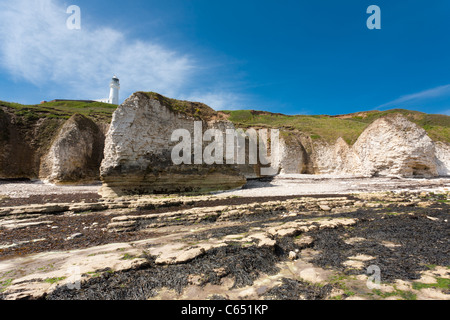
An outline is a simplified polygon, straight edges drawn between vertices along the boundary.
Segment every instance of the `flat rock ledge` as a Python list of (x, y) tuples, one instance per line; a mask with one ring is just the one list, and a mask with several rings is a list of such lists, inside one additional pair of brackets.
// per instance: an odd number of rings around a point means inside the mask
[[(282, 201), (252, 202), (240, 205), (207, 206), (180, 210), (176, 206), (195, 205), (200, 202), (218, 200), (217, 196), (175, 198), (123, 198), (113, 201), (102, 201), (98, 203), (64, 204), (60, 205), (50, 204), (36, 207), (23, 214), (18, 207), (1, 209), (0, 229), (10, 230), (43, 225), (52, 226), (52, 217), (61, 210), (102, 210), (109, 223), (105, 229), (112, 233), (132, 232), (144, 235), (143, 240), (101, 245), (84, 249), (55, 252), (46, 252), (4, 260), (0, 265), (0, 274), (9, 274), (10, 282), (2, 294), (2, 299), (38, 299), (52, 293), (59, 286), (74, 285), (73, 266), (81, 277), (77, 279), (82, 283), (105, 273), (139, 269), (150, 266), (166, 268), (170, 266), (188, 264), (223, 247), (260, 248), (264, 251), (276, 252), (289, 240), (285, 258), (279, 263), (283, 270), (275, 277), (299, 277), (313, 283), (323, 283), (333, 271), (321, 269), (311, 264), (311, 260), (317, 252), (315, 234), (323, 230), (348, 231), (367, 221), (367, 216), (355, 214), (362, 207), (381, 215), (380, 220), (389, 221), (399, 215), (408, 215), (415, 210), (421, 212), (420, 218), (435, 224), (448, 222), (443, 214), (422, 213), (429, 209), (445, 211), (448, 207), (448, 194), (433, 199), (429, 192), (408, 194), (382, 193), (323, 197), (300, 197)], [(371, 252), (355, 252), (344, 259), (342, 266), (359, 271), (373, 260), (375, 255)], [(430, 297), (447, 297), (441, 293), (426, 288), (418, 293)], [(363, 243), (365, 238), (342, 236), (347, 245)], [(435, 283), (437, 276), (424, 272), (421, 282)], [(167, 212), (147, 214), (138, 210), (162, 208), (168, 208)], [(397, 250), (402, 245), (398, 243), (381, 242), (389, 250)], [(271, 281), (276, 278), (266, 276), (256, 281)], [(68, 238), (76, 238), (82, 234), (70, 233)], [(33, 242), (46, 241), (39, 235)], [(341, 213), (352, 213), (351, 217), (341, 217)], [(254, 288), (246, 288), (242, 293), (242, 297), (246, 297), (245, 292)], [(367, 277), (361, 274), (361, 281), (365, 282)], [(448, 277), (448, 268), (445, 273), (440, 277)], [(6, 246), (22, 245), (18, 242)], [(246, 229), (238, 228), (247, 223)], [(261, 225), (253, 221), (265, 221)], [(344, 293), (332, 293), (339, 296)], [(437, 204), (439, 200), (439, 207), (432, 207)], [(271, 282), (272, 287), (278, 285)]]

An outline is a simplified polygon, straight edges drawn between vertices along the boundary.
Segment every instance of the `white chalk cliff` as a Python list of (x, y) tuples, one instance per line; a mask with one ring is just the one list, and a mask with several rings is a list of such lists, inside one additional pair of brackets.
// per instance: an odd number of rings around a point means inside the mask
[[(222, 190), (240, 187), (245, 183), (245, 179), (258, 177), (261, 166), (257, 165), (174, 165), (171, 159), (172, 148), (178, 143), (169, 140), (175, 129), (185, 129), (195, 137), (194, 121), (203, 121), (203, 131), (213, 128), (219, 129), (223, 132), (228, 128), (235, 128), (234, 124), (219, 117), (215, 111), (202, 104), (173, 100), (159, 95), (137, 92), (124, 102), (116, 111), (106, 138), (105, 155), (101, 168), (101, 176), (103, 183), (102, 195), (185, 192), (190, 191)], [(426, 131), (400, 114), (392, 114), (375, 121), (367, 127), (351, 147), (341, 137), (333, 144), (315, 140), (300, 132), (291, 132), (281, 135), (279, 150), (272, 150), (272, 166), (275, 174), (332, 174), (370, 177), (375, 176), (432, 177), (450, 174), (450, 145), (443, 142), (435, 142), (428, 136)], [(207, 117), (192, 116), (192, 112), (206, 112)], [(191, 112), (179, 111), (180, 103), (183, 108), (190, 108)]]
[(56, 183), (90, 182), (99, 180), (99, 171), (98, 169), (103, 157), (104, 139), (104, 135), (101, 128), (91, 120), (81, 115), (74, 115), (62, 125), (51, 145), (48, 153), (42, 158), (39, 175), (41, 179)]
[[(195, 121), (203, 121), (203, 132), (207, 129), (221, 127), (220, 123), (210, 122), (194, 117), (189, 113), (178, 111), (175, 106), (170, 105), (171, 100), (161, 96), (139, 92), (134, 94), (123, 103), (114, 113), (111, 125), (105, 141), (105, 157), (102, 163), (100, 172), (103, 183), (101, 194), (105, 196), (110, 196), (131, 194), (188, 192), (222, 190), (240, 187), (245, 184), (245, 178), (238, 170), (237, 166), (196, 164), (186, 165), (187, 164), (175, 165), (171, 159), (172, 148), (179, 143), (171, 140), (172, 134), (175, 130), (182, 129), (188, 130), (194, 138)], [(192, 107), (195, 113), (202, 108), (207, 112), (215, 112), (209, 107), (195, 103), (183, 102), (186, 107)]]
[(375, 120), (360, 136), (353, 146), (350, 146), (340, 137), (334, 145), (330, 145), (316, 142), (313, 154), (315, 163), (316, 173), (344, 174), (360, 176), (372, 176), (433, 177), (441, 175), (448, 175), (450, 171), (450, 146), (442, 142), (435, 142), (429, 137), (424, 129), (413, 123), (400, 114), (396, 114)]

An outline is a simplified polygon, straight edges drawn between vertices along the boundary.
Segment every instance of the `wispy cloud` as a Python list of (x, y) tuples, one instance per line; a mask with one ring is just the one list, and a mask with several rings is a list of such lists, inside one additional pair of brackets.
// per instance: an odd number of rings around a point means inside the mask
[(246, 104), (248, 103), (248, 98), (246, 95), (234, 93), (217, 91), (202, 93), (204, 92), (195, 92), (189, 95), (183, 96), (179, 98), (181, 99), (191, 101), (201, 102), (211, 107), (216, 110), (233, 110), (244, 109)]
[(196, 69), (195, 62), (193, 58), (153, 42), (127, 38), (124, 33), (113, 28), (95, 26), (82, 19), (82, 30), (69, 30), (66, 26), (66, 20), (69, 16), (66, 12), (66, 8), (59, 0), (39, 0), (35, 1), (18, 0), (14, 1), (1, 1), (0, 6), (0, 65), (18, 81), (26, 81), (43, 88), (54, 87), (64, 97), (93, 99), (106, 97), (108, 93), (107, 85), (111, 76), (116, 73), (122, 82), (122, 98), (137, 90), (148, 90), (157, 91), (167, 95), (177, 95), (180, 89)]
[(424, 103), (432, 99), (440, 98), (448, 96), (450, 97), (450, 84), (449, 84), (416, 93), (403, 96), (399, 97), (399, 98), (379, 106), (375, 109), (380, 109), (392, 107), (396, 107), (409, 106), (415, 103)]

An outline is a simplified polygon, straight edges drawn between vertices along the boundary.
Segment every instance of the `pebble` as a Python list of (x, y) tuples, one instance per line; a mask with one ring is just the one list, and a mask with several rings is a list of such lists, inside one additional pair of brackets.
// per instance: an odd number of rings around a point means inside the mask
[(292, 251), (289, 253), (289, 259), (293, 261), (297, 259), (297, 253)]
[(83, 236), (83, 234), (79, 233), (75, 233), (77, 234), (74, 234), (66, 238), (67, 241), (72, 240)]

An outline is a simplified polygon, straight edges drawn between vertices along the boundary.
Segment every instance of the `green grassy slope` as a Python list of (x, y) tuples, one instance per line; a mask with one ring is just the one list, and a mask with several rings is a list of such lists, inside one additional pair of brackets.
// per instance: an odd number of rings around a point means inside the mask
[(321, 139), (333, 143), (341, 136), (349, 145), (355, 143), (360, 134), (364, 131), (366, 127), (379, 118), (390, 114), (401, 113), (411, 121), (424, 128), (432, 139), (436, 141), (442, 141), (450, 143), (450, 116), (442, 115), (427, 114), (419, 112), (400, 109), (392, 110), (380, 112), (379, 111), (363, 112), (355, 114), (332, 117), (324, 115), (311, 115), (313, 116), (299, 115), (293, 116), (248, 110), (228, 111), (221, 111), (227, 115), (229, 120), (241, 127), (275, 127), (287, 130), (298, 130), (310, 135), (312, 139)]
[(198, 102), (193, 102), (173, 99), (166, 97), (154, 92), (137, 92), (159, 101), (163, 105), (173, 111), (186, 114), (187, 115), (195, 118), (208, 120), (212, 118), (217, 116), (217, 112), (205, 104)]
[(97, 102), (90, 103), (75, 101), (52, 102), (36, 105), (22, 105), (22, 104), (0, 101), (0, 108), (7, 108), (18, 116), (22, 116), (27, 120), (36, 120), (42, 118), (68, 119), (75, 114), (81, 114), (97, 121), (110, 122), (113, 113), (118, 106), (109, 104)]
[(379, 112), (375, 111), (365, 113), (361, 113), (365, 116), (358, 116), (356, 115), (349, 119), (355, 121), (359, 121), (364, 122), (369, 124), (379, 118), (390, 114), (399, 113), (405, 116), (406, 118), (420, 126), (426, 130), (428, 134), (433, 140), (438, 141), (450, 142), (450, 116), (445, 115), (433, 114), (428, 114), (416, 111), (407, 110), (403, 109), (392, 109), (394, 110), (383, 111)]

